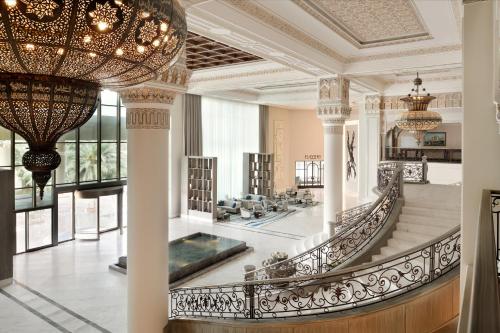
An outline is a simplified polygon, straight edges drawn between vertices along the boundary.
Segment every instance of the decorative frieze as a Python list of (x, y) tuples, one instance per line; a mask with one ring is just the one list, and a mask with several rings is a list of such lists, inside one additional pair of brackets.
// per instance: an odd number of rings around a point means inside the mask
[[(462, 92), (452, 92), (448, 93), (432, 94), (437, 98), (429, 104), (429, 109), (438, 108), (443, 108), (462, 107)], [(402, 110), (407, 108), (402, 100), (400, 99), (407, 96), (383, 96), (381, 104), (384, 110)]]
[(380, 95), (367, 95), (369, 96), (365, 96), (365, 113), (368, 114), (379, 114), (382, 106), (382, 99)]
[(317, 109), (317, 116), (324, 122), (330, 122), (342, 123), (350, 116), (351, 110), (349, 103), (349, 88), (350, 84), (349, 80), (341, 76), (336, 76), (338, 77), (320, 79), (318, 89), (319, 97), (319, 101)]
[(172, 66), (165, 72), (161, 76), (160, 81), (169, 84), (187, 88), (189, 80), (192, 74), (192, 71), (188, 70), (185, 64), (176, 63), (176, 64)]
[(120, 91), (120, 95), (125, 105), (132, 103), (136, 104), (137, 103), (152, 103), (169, 104), (169, 105), (173, 104), (176, 94), (176, 92), (165, 89), (143, 86), (139, 87), (134, 87), (126, 89)]
[(170, 129), (170, 111), (167, 109), (143, 108), (127, 108), (126, 119), (126, 125), (127, 129)]

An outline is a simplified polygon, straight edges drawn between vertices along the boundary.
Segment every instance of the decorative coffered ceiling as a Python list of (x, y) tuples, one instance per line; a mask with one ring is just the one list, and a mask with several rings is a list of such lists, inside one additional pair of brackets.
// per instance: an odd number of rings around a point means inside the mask
[(262, 58), (229, 46), (192, 32), (188, 32), (186, 47), (186, 64), (189, 69), (194, 70), (217, 67), (262, 60)]
[(359, 48), (373, 47), (395, 43), (409, 42), (432, 38), (427, 30), (411, 0), (379, 0), (375, 1), (357, 0), (291, 0), (308, 13)]
[[(195, 71), (191, 79), (190, 92), (209, 95), (224, 96), (250, 102), (303, 107), (314, 107), (316, 96), (316, 83), (319, 78), (341, 74), (351, 79), (351, 98), (371, 93), (405, 94), (416, 70), (424, 75), (432, 92), (443, 92), (459, 90), (462, 81), (460, 70), (462, 63), (461, 40), (461, 22), (462, 0), (182, 0), (190, 3), (187, 13), (188, 30), (265, 60), (244, 62), (229, 66), (220, 64), (210, 68)], [(192, 61), (191, 68), (197, 68)]]

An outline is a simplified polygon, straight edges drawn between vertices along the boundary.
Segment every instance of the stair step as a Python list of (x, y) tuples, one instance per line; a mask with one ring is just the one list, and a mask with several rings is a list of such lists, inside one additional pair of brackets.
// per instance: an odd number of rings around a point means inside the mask
[(398, 222), (396, 225), (396, 230), (401, 231), (413, 232), (430, 236), (433, 238), (443, 234), (450, 230), (450, 228), (446, 227), (434, 226), (422, 225), (410, 223)]
[(405, 241), (409, 241), (416, 242), (419, 244), (425, 243), (433, 238), (432, 236), (424, 234), (414, 233), (401, 230), (395, 230), (393, 233), (392, 237), (395, 239), (399, 239)]
[(389, 246), (385, 246), (380, 249), (381, 254), (387, 257), (391, 256), (396, 255), (402, 252), (402, 251), (396, 248), (394, 248)]
[(448, 205), (438, 201), (428, 201), (414, 200), (416, 201), (405, 199), (405, 206), (410, 207), (433, 209), (435, 209), (441, 211), (456, 211), (460, 212), (461, 208), (460, 209), (460, 205), (453, 205), (448, 204)]
[(396, 238), (392, 238), (388, 240), (388, 246), (399, 249), (402, 251), (412, 248), (421, 244), (425, 242), (421, 242), (413, 240), (404, 240)]
[(433, 209), (418, 207), (414, 207), (408, 206), (405, 204), (402, 208), (402, 213), (405, 214), (424, 216), (435, 217), (456, 218), (460, 218), (460, 210), (449, 210)]
[(450, 228), (460, 224), (460, 220), (456, 219), (445, 218), (427, 217), (428, 216), (409, 215), (404, 213), (399, 216), (399, 221), (402, 222), (408, 223), (425, 225), (442, 227), (446, 227)]

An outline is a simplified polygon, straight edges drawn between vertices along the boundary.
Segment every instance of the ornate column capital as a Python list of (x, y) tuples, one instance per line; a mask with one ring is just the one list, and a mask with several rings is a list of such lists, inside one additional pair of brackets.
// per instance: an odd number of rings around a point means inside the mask
[(119, 91), (120, 95), (124, 104), (127, 108), (136, 106), (137, 104), (146, 105), (156, 104), (160, 104), (167, 108), (173, 103), (177, 93), (168, 89), (160, 88), (152, 86), (145, 84), (136, 86), (124, 89)]
[(320, 79), (318, 87), (319, 99), (317, 110), (317, 115), (323, 122), (324, 126), (330, 126), (342, 124), (349, 118), (351, 110), (349, 103), (349, 91), (350, 81), (342, 76), (338, 75), (337, 77)]
[(177, 95), (185, 93), (187, 90), (189, 80), (191, 73), (183, 63), (176, 63), (163, 73), (159, 79), (151, 81), (138, 85), (120, 90), (119, 92), (124, 105), (127, 109), (127, 129), (170, 129), (170, 108), (173, 104)]
[(378, 94), (374, 95), (366, 95), (365, 98), (365, 104), (364, 111), (365, 109), (365, 114), (370, 115), (379, 115), (381, 111), (382, 107), (382, 97)]

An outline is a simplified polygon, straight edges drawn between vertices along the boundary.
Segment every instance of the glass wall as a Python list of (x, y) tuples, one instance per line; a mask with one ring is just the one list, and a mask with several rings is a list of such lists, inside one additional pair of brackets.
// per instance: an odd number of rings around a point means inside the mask
[[(46, 187), (43, 201), (39, 197), (39, 191), (32, 180), (31, 175), (22, 165), (22, 157), (29, 147), (22, 137), (0, 127), (0, 166), (15, 169), (15, 192), (17, 253), (28, 251), (55, 245), (75, 238), (75, 216), (78, 212), (75, 206), (74, 192), (81, 189), (115, 186), (122, 186), (126, 184), (127, 133), (126, 132), (125, 111), (116, 92), (106, 90), (101, 92), (100, 101), (93, 117), (79, 129), (67, 133), (61, 137), (56, 146), (57, 151), (61, 156), (61, 164), (55, 171), (51, 180)], [(118, 213), (122, 208), (121, 194), (99, 198), (101, 205), (95, 205), (101, 224), (97, 232), (113, 230), (121, 226)]]

